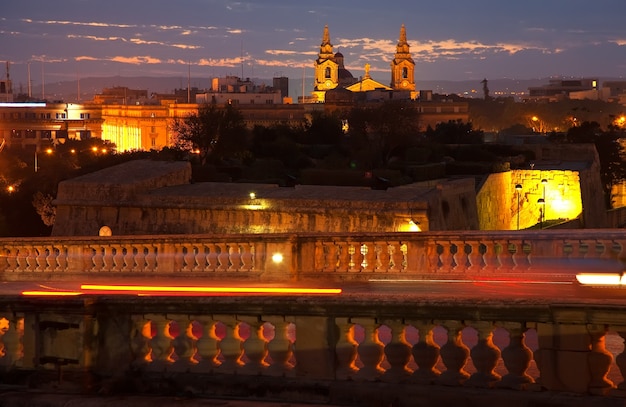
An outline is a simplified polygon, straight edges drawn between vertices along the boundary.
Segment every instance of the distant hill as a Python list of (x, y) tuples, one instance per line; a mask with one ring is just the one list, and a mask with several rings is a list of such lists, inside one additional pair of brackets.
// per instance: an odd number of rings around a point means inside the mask
[[(188, 81), (187, 77), (133, 77), (114, 76), (110, 77), (86, 77), (79, 80), (45, 83), (45, 95), (46, 100), (73, 101), (87, 101), (92, 100), (94, 95), (102, 92), (103, 88), (120, 87), (127, 87), (133, 89), (146, 89), (149, 93), (172, 93), (176, 89), (186, 89)], [(456, 94), (468, 97), (480, 98), (484, 96), (481, 80), (467, 80), (463, 81), (443, 80), (416, 80), (417, 90), (431, 90), (435, 93), (444, 94)], [(526, 79), (503, 79), (488, 79), (489, 96), (501, 96), (527, 93), (529, 87), (540, 86), (548, 83), (549, 78)], [(290, 94), (295, 101), (302, 92), (302, 79), (290, 79)], [(211, 80), (207, 78), (191, 78), (189, 82), (192, 88), (206, 89), (210, 88)], [(272, 79), (252, 78), (255, 83), (272, 85)], [(32, 91), (33, 98), (41, 98), (41, 86), (35, 86)], [(313, 85), (310, 83), (305, 86), (305, 94), (310, 94)], [(14, 84), (14, 91), (20, 91), (20, 85)], [(617, 80), (613, 78), (601, 78), (600, 81), (607, 80)], [(76, 97), (80, 88), (80, 98)]]

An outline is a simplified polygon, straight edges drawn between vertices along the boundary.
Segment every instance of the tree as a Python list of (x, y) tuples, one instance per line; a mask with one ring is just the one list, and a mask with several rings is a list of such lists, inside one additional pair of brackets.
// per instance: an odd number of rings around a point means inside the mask
[(426, 135), (431, 142), (446, 144), (483, 144), (483, 132), (479, 130), (474, 130), (471, 123), (463, 123), (461, 120), (438, 123), (434, 130), (431, 128), (427, 129)]
[(357, 150), (361, 149), (370, 153), (372, 162), (370, 168), (380, 165), (385, 167), (393, 157), (404, 153), (406, 149), (414, 144), (419, 136), (419, 114), (415, 108), (408, 103), (398, 102), (386, 102), (374, 107), (356, 108), (351, 111), (349, 121), (349, 133), (351, 144)]
[(199, 156), (201, 166), (205, 165), (210, 156), (218, 160), (236, 152), (244, 150), (247, 140), (247, 132), (243, 117), (240, 111), (230, 104), (221, 107), (214, 103), (199, 106), (198, 114), (193, 113), (183, 119), (176, 118), (172, 125), (172, 129), (175, 134), (174, 145), (183, 150), (197, 152)]
[(603, 131), (599, 123), (595, 122), (583, 122), (580, 126), (576, 126), (569, 129), (566, 136), (566, 141), (573, 143), (590, 143), (594, 144), (600, 161), (600, 175), (604, 192), (607, 202), (607, 206), (610, 206), (611, 191), (612, 186), (620, 183), (626, 181), (626, 164), (623, 159), (624, 155), (624, 149), (620, 141), (626, 139), (626, 135), (623, 129), (610, 125), (607, 131)]

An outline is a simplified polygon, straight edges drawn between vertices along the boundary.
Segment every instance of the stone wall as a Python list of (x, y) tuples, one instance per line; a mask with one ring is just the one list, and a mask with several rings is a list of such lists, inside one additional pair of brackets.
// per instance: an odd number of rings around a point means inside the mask
[(409, 225), (419, 225), (419, 230), (469, 230), (478, 228), (474, 181), (470, 179), (433, 181), (379, 190), (366, 187), (349, 187), (306, 185), (287, 187), (265, 184), (227, 183), (189, 183), (190, 175), (187, 163), (152, 164), (149, 160), (125, 164), (72, 180), (65, 181), (60, 187), (57, 201), (57, 217), (53, 232), (54, 236), (94, 236), (105, 225), (114, 235), (216, 233), (357, 232), (391, 232), (412, 230)]

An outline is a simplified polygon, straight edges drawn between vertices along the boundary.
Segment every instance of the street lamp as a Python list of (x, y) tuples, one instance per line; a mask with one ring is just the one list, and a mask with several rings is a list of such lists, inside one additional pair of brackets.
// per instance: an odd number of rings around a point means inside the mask
[[(39, 167), (38, 164), (38, 160), (37, 149), (35, 149), (34, 156), (34, 172), (38, 172)], [(52, 148), (48, 148), (44, 151), (49, 155), (53, 152)]]
[(543, 225), (545, 214), (545, 199), (543, 198), (539, 198), (537, 202), (540, 206), (540, 229), (543, 229)]
[(517, 230), (521, 229), (520, 228), (520, 194), (521, 196), (522, 185), (520, 184), (516, 184), (515, 188), (517, 195)]
[(543, 186), (543, 196), (544, 208), (543, 215), (545, 221), (546, 216), (546, 212), (547, 206), (545, 205), (546, 203), (546, 189), (548, 182), (545, 178), (541, 180), (541, 182)]

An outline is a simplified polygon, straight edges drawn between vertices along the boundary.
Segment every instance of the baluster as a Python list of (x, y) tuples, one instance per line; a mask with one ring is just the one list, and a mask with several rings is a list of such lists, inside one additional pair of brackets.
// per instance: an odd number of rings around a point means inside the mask
[(405, 271), (405, 264), (406, 260), (402, 248), (403, 242), (394, 242), (389, 244), (390, 250), (391, 252), (390, 261), (392, 265), (391, 268), (394, 272), (401, 272)]
[[(148, 270), (152, 272), (156, 272), (160, 271), (159, 266), (159, 247), (152, 245), (148, 246), (146, 256), (146, 263)], [(173, 270), (167, 270), (171, 272)]]
[(39, 271), (40, 272), (44, 271), (48, 271), (47, 263), (46, 260), (48, 252), (45, 246), (38, 246), (34, 248), (36, 256), (35, 257), (35, 271)]
[(54, 271), (66, 271), (68, 266), (67, 251), (68, 250), (64, 247), (60, 247), (60, 248), (53, 247), (53, 249), (56, 255), (55, 259), (56, 261), (56, 265), (54, 269)]
[(354, 272), (358, 272), (362, 271), (364, 259), (363, 251), (364, 249), (361, 243), (351, 243), (349, 251), (351, 255), (350, 270), (348, 271)]
[(174, 351), (173, 342), (174, 338), (170, 333), (170, 326), (172, 321), (161, 315), (151, 314), (146, 316), (146, 318), (150, 319), (155, 328), (155, 334), (150, 343), (152, 351), (153, 369), (161, 369), (164, 365), (168, 365), (174, 362), (172, 356)]
[(24, 356), (23, 341), (24, 332), (23, 317), (20, 317), (13, 314), (7, 314), (3, 315), (0, 315), (0, 366), (4, 367), (4, 370), (10, 370), (16, 367), (20, 367)]
[(131, 350), (134, 356), (133, 365), (144, 365), (152, 361), (151, 348), (150, 342), (152, 338), (151, 329), (151, 321), (142, 316), (132, 316), (131, 319), (133, 325), (131, 332)]
[(228, 269), (229, 271), (233, 271), (237, 272), (240, 271), (242, 265), (241, 258), (241, 250), (239, 245), (235, 243), (236, 244), (230, 244), (228, 245), (230, 265)]
[(453, 249), (451, 250), (452, 258), (452, 266), (451, 271), (458, 273), (466, 273), (468, 266), (468, 258), (467, 254), (465, 250), (465, 242), (460, 240), (452, 240), (451, 243)]
[(465, 244), (469, 249), (469, 253), (467, 253), (468, 267), (467, 271), (474, 273), (480, 272), (484, 267), (482, 255), (480, 252), (480, 248), (481, 242), (479, 241), (466, 241)]
[(419, 383), (429, 384), (434, 383), (441, 373), (435, 368), (440, 356), (440, 347), (435, 342), (433, 338), (433, 329), (435, 325), (429, 321), (413, 321), (411, 324), (418, 329), (419, 335), (419, 339), (412, 349), (413, 358), (419, 369), (413, 372), (412, 380)]
[(358, 370), (356, 363), (358, 342), (354, 338), (354, 324), (347, 318), (335, 318), (335, 322), (338, 328), (338, 341), (335, 347), (335, 352), (337, 359), (337, 364), (336, 377), (340, 380), (352, 379)]
[(216, 245), (214, 244), (208, 244), (206, 245), (208, 252), (206, 256), (207, 262), (207, 266), (206, 270), (208, 271), (212, 271), (213, 272), (217, 270), (219, 266), (218, 255), (218, 249)]
[[(17, 257), (17, 249), (13, 248), (14, 249), (5, 249), (5, 257), (7, 265), (6, 271), (16, 271), (18, 266)], [(2, 258), (2, 256), (0, 256), (0, 261)]]
[(267, 347), (272, 363), (267, 372), (269, 375), (278, 376), (290, 376), (295, 373), (293, 370), (294, 365), (290, 361), (293, 355), (293, 345), (289, 337), (289, 331), (290, 321), (282, 316), (268, 316), (264, 318), (274, 326), (274, 338), (268, 343)]
[(493, 240), (488, 240), (490, 241), (485, 242), (485, 252), (483, 258), (485, 266), (485, 270), (490, 272), (494, 272), (501, 268), (500, 253), (503, 249), (501, 245), (497, 242)]
[(364, 251), (363, 257), (364, 261), (364, 266), (362, 271), (367, 272), (371, 272), (375, 270), (378, 266), (378, 255), (381, 248), (377, 244), (372, 242), (362, 244), (361, 249), (362, 254)]
[(207, 261), (207, 247), (203, 244), (199, 244), (201, 245), (194, 246), (194, 258), (192, 264), (194, 265), (192, 271), (197, 272), (202, 272), (206, 271)]
[(261, 374), (269, 365), (265, 360), (268, 354), (267, 341), (264, 336), (264, 322), (257, 316), (238, 316), (238, 320), (247, 323), (250, 327), (250, 335), (243, 343), (243, 348), (248, 361), (242, 370), (242, 373), (253, 374)]
[(217, 266), (216, 271), (227, 271), (230, 266), (229, 261), (229, 254), (228, 247), (225, 243), (220, 243), (216, 245), (219, 251), (217, 255)]
[(440, 248), (439, 259), (440, 265), (439, 270), (442, 272), (450, 272), (454, 267), (454, 259), (452, 251), (452, 243), (449, 241), (435, 241), (436, 245)]
[(493, 333), (494, 327), (493, 323), (486, 321), (477, 321), (471, 325), (478, 331), (478, 343), (471, 349), (470, 354), (473, 363), (477, 371), (471, 375), (466, 384), (470, 386), (481, 387), (493, 387), (502, 377), (494, 371), (502, 352), (493, 344)]
[(382, 376), (383, 381), (394, 382), (400, 382), (411, 376), (413, 372), (408, 366), (411, 358), (411, 346), (406, 339), (406, 325), (400, 320), (389, 320), (384, 323), (391, 328), (391, 342), (385, 346), (384, 351), (387, 361), (391, 366)]
[(353, 318), (352, 322), (359, 324), (364, 328), (364, 340), (358, 345), (357, 350), (360, 360), (364, 366), (355, 374), (355, 379), (366, 380), (375, 380), (383, 374), (384, 370), (380, 365), (384, 358), (384, 344), (379, 340), (378, 333), (378, 329), (380, 325), (374, 318)]
[(506, 251), (509, 253), (511, 261), (511, 270), (520, 271), (527, 269), (527, 263), (525, 259), (525, 254), (523, 251), (523, 242), (520, 238), (516, 240), (509, 240), (509, 245), (513, 246), (515, 251), (512, 254), (510, 251)]
[(445, 385), (458, 386), (462, 384), (469, 378), (469, 374), (464, 369), (470, 352), (468, 348), (462, 341), (461, 331), (465, 326), (461, 321), (442, 321), (441, 324), (447, 330), (448, 336), (447, 342), (440, 350), (441, 357), (446, 369), (438, 378), (438, 383)]
[(351, 252), (351, 246), (346, 242), (334, 242), (337, 247), (338, 251), (338, 256), (335, 260), (337, 263), (334, 270), (340, 272), (346, 272), (350, 271), (352, 267), (351, 262), (352, 255)]
[(605, 342), (606, 334), (608, 330), (608, 326), (600, 324), (587, 324), (587, 329), (591, 338), (591, 350), (588, 356), (588, 361), (590, 372), (590, 376), (589, 390), (591, 394), (600, 395), (607, 395), (609, 390), (615, 388), (614, 383), (606, 377), (608, 373), (613, 360), (613, 356), (605, 347)]
[(90, 254), (87, 250), (86, 256), (90, 257), (90, 260), (93, 266), (90, 271), (98, 272), (103, 271), (105, 265), (104, 258), (104, 248), (100, 246), (90, 245), (89, 247), (92, 249)]
[(377, 253), (378, 255), (378, 260), (374, 269), (374, 271), (381, 272), (388, 272), (392, 269), (391, 262), (391, 256), (390, 251), (392, 246), (385, 241), (380, 242), (376, 242), (375, 244), (378, 249)]
[(197, 344), (198, 339), (194, 334), (192, 330), (193, 326), (189, 317), (185, 315), (168, 315), (168, 318), (176, 322), (179, 328), (179, 333), (172, 342), (173, 352), (177, 355), (178, 359), (174, 363), (172, 367), (172, 371), (189, 371), (190, 368), (199, 362), (194, 358), (197, 351), (196, 342)]
[(108, 272), (113, 271), (114, 267), (113, 259), (114, 255), (114, 248), (111, 247), (111, 245), (106, 245), (102, 247), (103, 253), (102, 260), (102, 264), (103, 263), (101, 272), (102, 271), (104, 271)]
[(195, 259), (197, 247), (184, 245), (181, 244), (182, 254), (181, 258), (182, 260), (182, 266), (180, 271), (186, 272), (190, 272), (194, 270), (195, 266)]
[(249, 243), (245, 243), (247, 244), (241, 246), (242, 251), (241, 256), (241, 260), (242, 264), (240, 269), (242, 271), (249, 272), (254, 270), (254, 245)]
[(122, 251), (123, 255), (123, 266), (121, 271), (126, 272), (136, 270), (137, 266), (135, 264), (136, 257), (137, 251), (136, 246), (131, 244), (127, 244)]
[(514, 258), (516, 252), (511, 253), (511, 250), (520, 250), (515, 245), (515, 243), (507, 240), (502, 242), (498, 244), (501, 248), (500, 255), (500, 271), (504, 273), (510, 273), (514, 270), (516, 266)]
[(217, 321), (213, 320), (213, 318), (206, 316), (198, 316), (194, 318), (202, 326), (202, 336), (196, 341), (197, 353), (201, 358), (195, 370), (205, 371), (209, 370), (209, 371), (221, 364), (217, 358), (219, 354), (219, 338), (216, 334), (216, 327)]
[(37, 271), (37, 255), (38, 255), (35, 247), (31, 245), (27, 245), (28, 249), (26, 252), (25, 263), (25, 271), (31, 271), (29, 272)]
[(502, 358), (505, 366), (508, 372), (498, 384), (499, 387), (510, 388), (520, 390), (525, 389), (528, 385), (534, 382), (533, 378), (526, 373), (533, 357), (533, 352), (525, 345), (525, 334), (527, 328), (525, 323), (509, 322), (505, 322), (502, 327), (507, 330), (510, 339), (509, 344), (506, 348), (502, 350)]
[(242, 344), (243, 340), (239, 333), (239, 323), (234, 316), (228, 315), (215, 315), (214, 317), (221, 321), (225, 327), (225, 336), (218, 344), (221, 354), (225, 360), (219, 367), (219, 371), (227, 373), (235, 373), (243, 364), (241, 359), (243, 355), (243, 348)]
[(144, 273), (147, 271), (147, 267), (146, 256), (147, 250), (146, 246), (142, 244), (139, 244), (133, 247), (133, 256), (132, 260), (126, 262), (133, 265), (130, 269), (131, 272), (140, 273)]
[(119, 244), (114, 244), (113, 247), (113, 253), (114, 251), (113, 260), (113, 271), (117, 272), (121, 272), (123, 270), (124, 266), (124, 248)]

